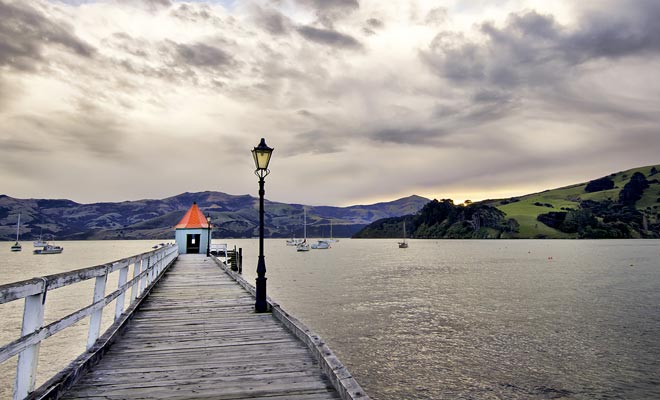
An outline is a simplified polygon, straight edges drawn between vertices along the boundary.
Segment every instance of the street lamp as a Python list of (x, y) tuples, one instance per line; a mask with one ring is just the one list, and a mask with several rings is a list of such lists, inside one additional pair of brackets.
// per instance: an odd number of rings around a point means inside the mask
[(255, 174), (259, 179), (259, 219), (260, 223), (259, 230), (259, 252), (257, 269), (256, 288), (256, 296), (255, 311), (259, 313), (268, 312), (268, 305), (266, 299), (266, 268), (264, 256), (264, 196), (265, 192), (264, 187), (264, 179), (269, 173), (268, 165), (274, 149), (267, 146), (263, 137), (258, 145), (252, 151), (256, 169)]
[(209, 257), (210, 255), (211, 232), (211, 218), (210, 214), (208, 214), (206, 215), (207, 227), (207, 249), (206, 256)]

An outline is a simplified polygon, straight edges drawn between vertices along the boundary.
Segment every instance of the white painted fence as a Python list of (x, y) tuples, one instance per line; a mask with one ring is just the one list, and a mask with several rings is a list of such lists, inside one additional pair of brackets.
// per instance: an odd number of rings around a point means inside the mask
[[(25, 298), (21, 335), (19, 339), (0, 347), (0, 364), (17, 355), (18, 359), (13, 397), (16, 400), (24, 398), (35, 389), (37, 366), (41, 341), (69, 327), (90, 315), (89, 331), (87, 341), (87, 350), (91, 349), (101, 334), (100, 330), (103, 310), (106, 306), (116, 299), (114, 320), (118, 320), (124, 311), (126, 292), (131, 289), (129, 307), (143, 295), (144, 290), (150, 286), (178, 256), (178, 246), (170, 245), (156, 250), (98, 266), (32, 279), (0, 286), (0, 304)], [(87, 280), (95, 277), (95, 285), (92, 303), (50, 324), (43, 326), (44, 314), (48, 291)], [(108, 275), (119, 270), (118, 289), (105, 296)], [(129, 266), (134, 264), (133, 278), (128, 280)]]

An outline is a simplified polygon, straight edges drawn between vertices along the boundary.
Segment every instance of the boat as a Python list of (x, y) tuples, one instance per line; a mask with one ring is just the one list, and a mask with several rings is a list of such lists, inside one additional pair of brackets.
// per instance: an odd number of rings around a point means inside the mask
[(294, 236), (294, 238), (286, 240), (286, 245), (289, 246), (296, 246), (303, 242), (303, 239), (295, 238)]
[(326, 242), (333, 243), (339, 242), (339, 239), (334, 239), (333, 236), (333, 227), (332, 220), (330, 220), (330, 239), (325, 239)]
[(303, 223), (304, 229), (304, 237), (303, 241), (296, 245), (296, 250), (299, 252), (303, 252), (308, 251), (310, 250), (310, 246), (307, 242), (306, 233), (306, 209), (304, 209), (304, 219)]
[(48, 242), (43, 240), (42, 237), (42, 232), (40, 232), (40, 234), (39, 239), (33, 242), (33, 247), (44, 247), (48, 245)]
[(36, 249), (32, 252), (35, 254), (59, 254), (63, 252), (63, 247), (49, 244), (48, 244), (41, 249)]
[(18, 216), (17, 225), (16, 240), (15, 244), (11, 246), (11, 251), (13, 252), (17, 252), (22, 250), (22, 247), (20, 243), (19, 242), (20, 222), (20, 212)]
[(403, 225), (403, 240), (404, 241), (398, 242), (398, 247), (401, 248), (408, 248), (408, 244), (406, 240), (406, 225), (404, 220)]
[(310, 249), (310, 245), (305, 241), (302, 242), (296, 246), (296, 250), (299, 252), (303, 252), (311, 250)]
[(330, 248), (330, 244), (329, 241), (325, 240), (318, 240), (318, 242), (314, 244), (311, 245), (311, 248), (314, 249), (328, 249)]

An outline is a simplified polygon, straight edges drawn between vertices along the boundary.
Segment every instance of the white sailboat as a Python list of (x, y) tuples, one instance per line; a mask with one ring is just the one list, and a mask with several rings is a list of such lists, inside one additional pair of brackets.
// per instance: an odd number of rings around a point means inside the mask
[(401, 248), (408, 248), (408, 244), (406, 240), (406, 225), (404, 220), (403, 225), (403, 240), (404, 241), (398, 242), (398, 247)]
[(332, 220), (330, 220), (330, 239), (326, 239), (325, 241), (330, 243), (334, 243), (339, 242), (339, 239), (334, 239), (333, 236), (333, 227)]
[(42, 231), (41, 229), (39, 239), (33, 242), (33, 247), (44, 247), (48, 245), (48, 242), (42, 239)]
[(300, 252), (309, 251), (310, 247), (308, 243), (307, 244), (306, 229), (306, 210), (304, 207), (304, 237), (303, 241), (298, 244), (297, 243), (296, 250)]
[(16, 243), (10, 247), (12, 252), (17, 252), (22, 250), (22, 247), (20, 243), (19, 242), (20, 222), (20, 212), (18, 216), (17, 226), (16, 239)]
[(314, 244), (311, 245), (311, 248), (314, 249), (328, 249), (332, 246), (330, 246), (330, 242), (327, 240), (318, 240), (318, 242)]
[(303, 239), (292, 237), (294, 238), (288, 239), (286, 241), (286, 245), (289, 246), (296, 246), (301, 243), (302, 243)]

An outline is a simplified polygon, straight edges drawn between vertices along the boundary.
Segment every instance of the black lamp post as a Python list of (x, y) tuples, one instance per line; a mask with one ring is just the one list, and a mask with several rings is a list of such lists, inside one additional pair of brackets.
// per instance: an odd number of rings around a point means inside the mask
[(264, 179), (269, 173), (268, 165), (274, 149), (267, 146), (263, 137), (258, 145), (252, 151), (256, 169), (255, 174), (259, 179), (259, 219), (260, 223), (259, 232), (259, 252), (257, 269), (256, 288), (256, 296), (255, 311), (259, 313), (268, 312), (268, 305), (266, 299), (266, 268), (264, 256), (264, 196), (265, 192), (264, 187)]
[(209, 257), (210, 255), (211, 234), (211, 217), (208, 213), (206, 216), (207, 226), (208, 233), (207, 234), (207, 249), (206, 256)]

